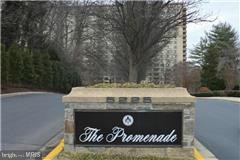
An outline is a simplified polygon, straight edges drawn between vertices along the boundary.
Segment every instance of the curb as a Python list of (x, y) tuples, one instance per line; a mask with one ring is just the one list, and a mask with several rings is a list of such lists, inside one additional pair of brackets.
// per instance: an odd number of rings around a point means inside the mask
[(63, 139), (64, 135), (62, 131), (62, 130), (48, 140), (40, 150), (41, 154), (42, 152), (42, 157), (44, 157), (48, 154), (57, 146), (58, 146), (59, 142)]
[(212, 152), (211, 152), (202, 144), (195, 138), (194, 142), (195, 140), (194, 155), (196, 159), (197, 160), (218, 160)]
[(62, 139), (58, 145), (45, 157), (44, 156), (43, 160), (53, 160), (62, 150), (63, 152), (64, 146), (64, 139)]
[(194, 156), (196, 160), (204, 160), (202, 156), (196, 148), (194, 146)]
[(52, 92), (15, 92), (15, 93), (1, 94), (1, 98), (13, 97), (14, 96), (19, 96), (33, 94), (49, 94)]

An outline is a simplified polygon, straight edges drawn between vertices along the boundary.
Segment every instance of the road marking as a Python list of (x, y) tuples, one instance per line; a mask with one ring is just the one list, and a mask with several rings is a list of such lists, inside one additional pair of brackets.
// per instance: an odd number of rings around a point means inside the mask
[(64, 148), (64, 139), (62, 139), (58, 145), (45, 157), (44, 156), (43, 160), (53, 160)]
[(195, 147), (194, 150), (194, 156), (196, 160), (204, 160), (204, 159), (197, 149)]

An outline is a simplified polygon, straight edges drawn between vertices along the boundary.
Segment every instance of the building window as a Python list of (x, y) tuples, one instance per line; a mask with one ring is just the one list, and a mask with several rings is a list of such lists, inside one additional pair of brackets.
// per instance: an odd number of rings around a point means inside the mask
[(166, 67), (169, 67), (170, 65), (170, 63), (168, 61), (166, 64)]
[(153, 76), (155, 77), (159, 77), (159, 73), (154, 73)]
[(154, 62), (153, 67), (159, 67), (159, 63), (155, 63)]

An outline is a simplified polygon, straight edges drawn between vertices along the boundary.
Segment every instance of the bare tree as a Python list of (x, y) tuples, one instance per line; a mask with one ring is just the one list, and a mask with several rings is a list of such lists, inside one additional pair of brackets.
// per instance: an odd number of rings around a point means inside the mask
[(185, 63), (180, 62), (180, 63), (175, 64), (170, 70), (166, 71), (165, 75), (166, 79), (166, 83), (171, 84), (171, 83), (178, 87), (184, 87), (188, 89), (188, 91), (193, 92), (195, 92), (200, 86), (201, 85), (200, 80), (200, 76), (201, 70), (199, 66), (193, 65), (193, 64), (189, 62), (185, 62)]
[(224, 79), (226, 87), (226, 90), (231, 90), (237, 82), (238, 76), (238, 67), (240, 59), (239, 58), (240, 56), (239, 49), (235, 48), (228, 48), (224, 50), (223, 51), (219, 59), (218, 70), (218, 76), (222, 77)]
[(122, 35), (112, 33), (110, 37), (109, 35), (109, 39), (112, 45), (111, 44), (110, 52), (112, 53), (111, 68), (111, 74), (116, 82), (124, 82), (128, 81), (128, 74), (129, 76), (128, 67), (128, 52), (130, 52), (130, 50)]
[[(124, 81), (138, 82), (145, 78), (146, 71), (151, 61), (168, 43), (170, 39), (177, 36), (177, 27), (187, 23), (203, 21), (207, 17), (199, 17), (197, 5), (201, 2), (194, 0), (187, 0), (177, 3), (173, 0), (145, 1), (107, 1), (109, 2), (87, 0), (77, 1), (57, 1), (13, 3), (12, 11), (18, 9), (16, 13), (20, 15), (15, 19), (13, 14), (9, 14), (13, 20), (12, 24), (16, 22), (21, 25), (9, 29), (13, 36), (9, 39), (5, 39), (11, 43), (14, 41), (20, 41), (24, 45), (29, 45), (37, 47), (38, 42), (41, 42), (41, 48), (53, 48), (60, 58), (81, 71), (87, 76), (91, 74), (98, 77), (111, 72), (122, 76)], [(8, 29), (7, 16), (3, 18), (3, 23), (4, 29)], [(112, 64), (111, 71), (107, 70), (110, 59)], [(22, 17), (20, 13), (23, 11), (27, 12)], [(18, 30), (15, 36), (14, 30)]]
[(176, 3), (172, 0), (161, 0), (159, 1), (116, 1), (112, 4), (107, 6), (109, 9), (108, 11), (97, 15), (99, 17), (104, 19), (111, 25), (113, 30), (117, 32), (123, 36), (130, 50), (128, 54), (128, 68), (129, 74), (128, 80), (132, 82), (136, 82), (140, 80), (139, 77), (143, 65), (149, 62), (160, 50), (157, 52), (153, 52), (151, 51), (157, 44), (161, 50), (164, 47), (172, 37), (176, 36), (175, 31), (177, 26), (181, 25), (185, 23), (204, 21), (207, 17), (199, 17), (198, 10), (196, 7), (199, 1), (181, 1), (181, 3)]
[(110, 50), (108, 43), (109, 43), (109, 39), (108, 39), (104, 22), (102, 20), (91, 14), (92, 9), (96, 9), (102, 6), (95, 6), (91, 5), (95, 2), (90, 2), (86, 1), (84, 4), (80, 4), (76, 9), (74, 14), (75, 20), (75, 31), (73, 39), (75, 42), (74, 48), (72, 51), (72, 60), (71, 62), (78, 66), (82, 73), (83, 80), (86, 84), (90, 84), (94, 83), (101, 82), (104, 75), (108, 75), (110, 71), (108, 66), (110, 62), (111, 55)]
[(1, 6), (2, 14), (1, 24), (2, 34), (2, 42), (8, 47), (10, 44), (15, 43), (19, 44), (19, 45), (33, 49), (42, 49), (46, 47), (46, 42), (48, 34), (46, 33), (47, 27), (47, 21), (50, 12), (52, 8), (52, 4), (48, 1), (40, 2), (22, 1), (4, 1)]

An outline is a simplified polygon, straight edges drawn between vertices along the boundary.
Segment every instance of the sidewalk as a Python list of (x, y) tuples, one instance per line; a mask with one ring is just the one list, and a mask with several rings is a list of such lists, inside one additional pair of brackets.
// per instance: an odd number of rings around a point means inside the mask
[(229, 101), (233, 102), (240, 103), (240, 97), (197, 97), (200, 99), (215, 99)]
[(24, 95), (37, 94), (51, 94), (51, 92), (32, 92), (28, 91), (30, 92), (17, 92), (13, 93), (1, 94), (1, 98), (9, 97), (18, 96)]

